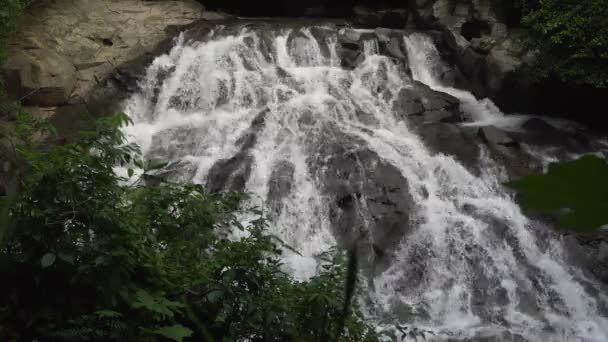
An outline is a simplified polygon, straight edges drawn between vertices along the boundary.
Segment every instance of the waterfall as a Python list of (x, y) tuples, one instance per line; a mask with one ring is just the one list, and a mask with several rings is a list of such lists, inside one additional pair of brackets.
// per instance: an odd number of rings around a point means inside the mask
[[(486, 152), (478, 160), (486, 166), (478, 176), (448, 155), (432, 153), (408, 121), (396, 114), (393, 104), (402, 89), (415, 89), (415, 80), (460, 99), (462, 109), (479, 124), (494, 122), (503, 114), (488, 101), (478, 101), (469, 93), (440, 85), (433, 73), (434, 64), (441, 63), (431, 39), (421, 34), (404, 36), (412, 77), (408, 76), (403, 65), (379, 53), (378, 43), (365, 43), (363, 55), (354, 69), (341, 67), (337, 31), (330, 27), (256, 29), (248, 26), (237, 34), (214, 32), (200, 42), (179, 41), (169, 54), (158, 57), (148, 70), (140, 92), (129, 98), (126, 110), (136, 124), (126, 129), (127, 135), (141, 146), (144, 156), (170, 161), (163, 174), (176, 180), (243, 190), (253, 194), (249, 204), (265, 208), (271, 215), (270, 231), (300, 253), (284, 252), (285, 269), (302, 280), (317, 273), (317, 256), (352, 234), (336, 228), (336, 217), (345, 218), (350, 211), (355, 211), (353, 229), (367, 241), (381, 240), (370, 192), (366, 179), (392, 179), (404, 192), (387, 190), (396, 202), (410, 203), (408, 216), (388, 239), (393, 249), (388, 265), (372, 275), (363, 298), (369, 317), (381, 328), (407, 324), (433, 331), (436, 340), (465, 340), (469, 338), (493, 337), (499, 340), (562, 341), (604, 341), (608, 339), (608, 320), (602, 308), (608, 300), (595, 292), (595, 284), (566, 262), (561, 241), (551, 234), (539, 235), (540, 223), (529, 220), (502, 186), (502, 173)], [(341, 198), (352, 202), (335, 206), (335, 198), (345, 187), (358, 189), (357, 196)], [(350, 183), (339, 177), (337, 170), (350, 171)], [(343, 156), (355, 156), (354, 162)]]
[(474, 125), (493, 125), (508, 128), (512, 128), (531, 116), (523, 115), (513, 115), (505, 116), (495, 104), (489, 99), (478, 100), (474, 95), (467, 91), (443, 85), (439, 79), (437, 73), (437, 67), (441, 62), (438, 52), (433, 42), (429, 37), (422, 34), (413, 34), (404, 38), (411, 65), (412, 75), (414, 79), (430, 86), (432, 89), (452, 95), (460, 100), (463, 111), (470, 115)]

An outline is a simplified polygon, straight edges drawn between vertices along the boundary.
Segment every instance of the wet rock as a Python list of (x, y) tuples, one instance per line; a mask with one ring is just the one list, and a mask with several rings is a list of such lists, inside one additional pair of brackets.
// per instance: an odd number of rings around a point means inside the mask
[(574, 263), (581, 266), (586, 272), (604, 283), (605, 286), (608, 286), (608, 229), (602, 228), (595, 232), (588, 234), (567, 234), (564, 238), (569, 257)]
[(392, 29), (384, 27), (379, 27), (375, 28), (374, 33), (380, 43), (387, 43), (391, 41), (391, 39), (396, 38), (402, 38), (404, 33), (404, 30), (398, 29)]
[[(192, 182), (198, 169), (198, 165), (197, 165), (185, 160), (179, 160), (170, 162), (165, 166), (158, 170), (149, 172), (143, 177), (147, 185), (157, 185), (164, 181), (167, 181), (181, 183), (188, 183)], [(164, 160), (157, 160), (160, 161), (166, 163)]]
[[(460, 84), (473, 92), (479, 97), (485, 97), (489, 96), (510, 111), (517, 110), (523, 111), (521, 103), (529, 107), (529, 102), (532, 98), (527, 91), (531, 85), (528, 73), (523, 70), (534, 59), (534, 55), (521, 42), (521, 30), (510, 28), (513, 24), (510, 19), (513, 6), (504, 5), (511, 2), (465, 0), (456, 2), (449, 0), (437, 0), (427, 2), (417, 3), (418, 26), (438, 28), (443, 31), (445, 40), (457, 66), (467, 79), (468, 82)], [(507, 96), (506, 93), (516, 93), (520, 96)], [(518, 101), (511, 100), (518, 97)]]
[(249, 129), (236, 141), (236, 145), (240, 147), (242, 150), (247, 151), (255, 145), (257, 138), (257, 136), (264, 127), (266, 116), (269, 112), (269, 108), (265, 108), (254, 118)]
[(485, 143), (496, 147), (500, 146), (504, 146), (508, 147), (517, 146), (518, 144), (508, 133), (493, 126), (487, 126), (479, 128), (478, 134), (481, 140)]
[(322, 54), (324, 58), (330, 58), (331, 56), (329, 45), (330, 38), (335, 35), (335, 29), (332, 29), (320, 27), (310, 27), (310, 31), (314, 38), (316, 39), (319, 46)]
[(364, 61), (365, 57), (361, 50), (359, 49), (359, 45), (342, 44), (337, 50), (338, 54), (341, 61), (341, 67), (346, 69), (351, 70), (355, 69), (358, 65)]
[(482, 97), (486, 94), (485, 77), (485, 71), (482, 66), (486, 63), (484, 56), (471, 47), (467, 47), (459, 56), (458, 65), (463, 74), (470, 80), (471, 89), (478, 97)]
[(416, 125), (440, 122), (462, 122), (462, 113), (459, 108), (460, 101), (451, 95), (435, 91), (422, 83), (416, 82), (412, 88), (407, 88), (401, 89), (393, 103), (393, 110), (402, 118), (412, 122)]
[(358, 45), (361, 38), (361, 33), (353, 29), (349, 29), (347, 28), (345, 29), (341, 29), (338, 33), (338, 41), (342, 44), (351, 44), (352, 46), (357, 45)]
[(151, 149), (148, 153), (148, 158), (160, 158), (170, 161), (174, 161), (189, 155), (196, 155), (198, 152), (199, 145), (196, 139), (192, 138), (198, 135), (205, 134), (205, 130), (200, 127), (186, 127), (182, 126), (165, 130), (156, 134), (152, 138)]
[(403, 43), (403, 39), (396, 37), (391, 37), (390, 40), (380, 42), (380, 53), (384, 55), (396, 58), (402, 61), (407, 61), (407, 51)]
[(592, 132), (584, 131), (578, 131), (577, 127), (565, 129), (559, 128), (550, 124), (544, 120), (539, 118), (532, 118), (523, 123), (521, 127), (523, 131), (516, 134), (518, 140), (529, 145), (539, 147), (548, 147), (557, 150), (558, 154), (566, 158), (568, 154), (579, 154), (593, 149), (591, 145), (594, 136)]
[(250, 127), (245, 134), (236, 141), (236, 145), (240, 147), (240, 151), (231, 158), (217, 161), (211, 168), (207, 176), (207, 189), (212, 192), (229, 191), (243, 191), (250, 175), (254, 159), (249, 152), (255, 144), (257, 140), (257, 136), (264, 127), (265, 118), (269, 111), (267, 108), (263, 110), (253, 119)]
[(436, 153), (441, 153), (452, 156), (470, 170), (476, 173), (479, 171), (479, 163), (478, 163), (480, 152), (479, 141), (476, 135), (476, 130), (469, 127), (465, 127), (451, 123), (438, 122), (428, 124), (420, 125), (417, 129), (421, 137), (429, 149)]
[(294, 61), (297, 65), (307, 65), (311, 62), (308, 60), (309, 56), (302, 52), (306, 50), (311, 44), (310, 38), (302, 32), (298, 30), (293, 30), (289, 35), (287, 39), (287, 46), (291, 56)]
[(211, 192), (230, 191), (243, 191), (250, 174), (253, 161), (253, 157), (245, 152), (240, 152), (232, 158), (218, 161), (209, 171), (207, 178), (206, 188)]
[(275, 217), (280, 215), (282, 210), (282, 204), (283, 200), (291, 191), (294, 179), (293, 178), (295, 170), (294, 166), (291, 162), (284, 160), (280, 160), (273, 168), (268, 185), (269, 189), (267, 199), (271, 212)]
[(547, 132), (551, 133), (559, 131), (555, 127), (551, 125), (544, 120), (539, 118), (531, 118), (526, 121), (522, 124), (521, 128), (527, 131), (537, 133), (543, 133)]
[(403, 88), (398, 94), (393, 104), (393, 110), (403, 117), (408, 117), (414, 115), (421, 115), (424, 113), (425, 109), (422, 103), (422, 99), (414, 89), (407, 88)]
[(486, 145), (493, 158), (505, 167), (508, 174), (511, 179), (528, 175), (534, 172), (535, 168), (531, 156), (526, 153), (521, 147), (521, 145), (514, 134), (509, 133), (494, 126), (487, 126), (479, 128), (477, 134), (480, 140)]
[(324, 188), (324, 191), (329, 198), (330, 221), (337, 239), (341, 245), (347, 247), (359, 244), (363, 263), (372, 268), (381, 269), (386, 266), (398, 244), (410, 230), (409, 222), (409, 213), (413, 205), (407, 182), (398, 169), (380, 158), (377, 154), (366, 147), (364, 142), (343, 133), (332, 127), (325, 127), (324, 141), (316, 142), (309, 169), (316, 174)]
[[(146, 55), (156, 55), (155, 49), (174, 33), (170, 28), (189, 24), (202, 17), (204, 9), (198, 2), (187, 0), (166, 2), (125, 0), (119, 1), (110, 1), (84, 0), (80, 1), (58, 0), (30, 7), (25, 15), (23, 22), (28, 24), (20, 28), (11, 40), (6, 68), (8, 91), (13, 97), (21, 99), (28, 105), (46, 107), (73, 104), (87, 103), (92, 92), (111, 76), (117, 67)], [(117, 75), (118, 79), (127, 79), (131, 76)], [(127, 83), (134, 83), (130, 79)]]

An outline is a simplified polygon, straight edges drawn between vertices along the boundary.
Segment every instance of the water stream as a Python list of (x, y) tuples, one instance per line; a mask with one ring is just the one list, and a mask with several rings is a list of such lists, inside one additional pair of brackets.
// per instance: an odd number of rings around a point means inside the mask
[[(596, 292), (594, 283), (565, 261), (562, 243), (550, 233), (540, 237), (535, 231), (540, 223), (529, 221), (501, 184), (504, 174), (485, 152), (478, 161), (486, 166), (480, 175), (474, 175), (452, 157), (431, 152), (407, 122), (394, 112), (393, 102), (401, 89), (412, 88), (413, 81), (401, 65), (378, 53), (378, 45), (374, 41), (365, 43), (365, 58), (352, 70), (340, 67), (337, 33), (334, 29), (292, 28), (265, 30), (248, 28), (235, 35), (214, 33), (201, 42), (178, 42), (169, 54), (157, 58), (149, 69), (141, 91), (128, 100), (127, 111), (136, 123), (126, 131), (147, 157), (169, 160), (171, 177), (180, 181), (206, 184), (217, 163), (241, 155), (248, 157), (233, 159), (243, 173), (244, 190), (254, 194), (250, 202), (273, 212), (271, 230), (302, 255), (285, 251), (285, 269), (301, 279), (316, 274), (317, 256), (338, 242), (332, 226), (331, 196), (315, 161), (331, 158), (321, 152), (327, 142), (350, 137), (357, 148), (363, 149), (399, 172), (406, 181), (412, 205), (407, 224), (409, 233), (401, 238), (389, 266), (371, 279), (364, 300), (370, 318), (381, 328), (405, 323), (433, 331), (437, 340), (495, 337), (499, 340), (562, 341), (608, 341), (608, 320), (601, 308), (608, 301)], [(479, 125), (507, 120), (490, 101), (479, 101), (469, 93), (441, 85), (433, 75), (434, 63), (440, 63), (432, 40), (420, 33), (404, 37), (413, 79), (461, 99), (461, 108)], [(363, 231), (371, 218), (362, 206)], [(251, 124), (263, 115), (263, 126)], [(243, 143), (243, 137), (254, 136), (249, 143)], [(288, 185), (276, 187), (277, 179)]]

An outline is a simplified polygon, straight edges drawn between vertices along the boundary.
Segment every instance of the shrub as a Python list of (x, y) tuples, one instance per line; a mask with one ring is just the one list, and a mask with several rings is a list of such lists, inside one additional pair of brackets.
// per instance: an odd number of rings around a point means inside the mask
[(541, 54), (538, 66), (538, 72), (541, 77), (548, 77), (555, 76), (564, 81), (582, 85), (590, 85), (603, 88), (608, 86), (608, 1), (604, 0), (540, 0), (537, 6), (524, 17), (523, 22), (530, 30), (535, 45), (540, 47)]
[[(0, 298), (0, 340), (79, 340), (152, 341), (167, 339), (178, 341), (186, 339), (213, 341), (377, 341), (377, 334), (364, 322), (356, 305), (348, 309), (349, 296), (344, 290), (347, 274), (342, 253), (331, 253), (318, 276), (304, 282), (297, 281), (281, 270), (281, 242), (266, 233), (267, 222), (261, 212), (254, 211), (259, 217), (243, 227), (236, 218), (243, 194), (210, 194), (200, 185), (179, 185), (160, 181), (148, 182), (146, 174), (137, 185), (125, 186), (127, 180), (116, 175), (114, 165), (146, 165), (137, 159), (137, 147), (125, 144), (124, 137), (118, 127), (128, 122), (128, 118), (122, 114), (100, 120), (95, 131), (85, 133), (77, 143), (52, 146), (41, 149), (23, 148), (20, 152), (28, 163), (29, 170), (22, 182), (22, 189), (10, 212), (11, 234), (0, 252), (0, 271), (3, 275)], [(229, 238), (234, 230), (244, 230), (246, 238), (236, 239)]]

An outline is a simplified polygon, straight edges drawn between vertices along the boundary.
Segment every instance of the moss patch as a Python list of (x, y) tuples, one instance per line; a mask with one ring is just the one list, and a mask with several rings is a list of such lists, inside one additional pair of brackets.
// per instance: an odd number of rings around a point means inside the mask
[(608, 164), (605, 160), (595, 156), (586, 156), (574, 161), (552, 164), (547, 174), (530, 176), (508, 183), (509, 186), (517, 190), (522, 196), (522, 205), (527, 209), (536, 210), (546, 213), (559, 213), (558, 227), (564, 229), (572, 229), (578, 232), (590, 232), (608, 223)]

